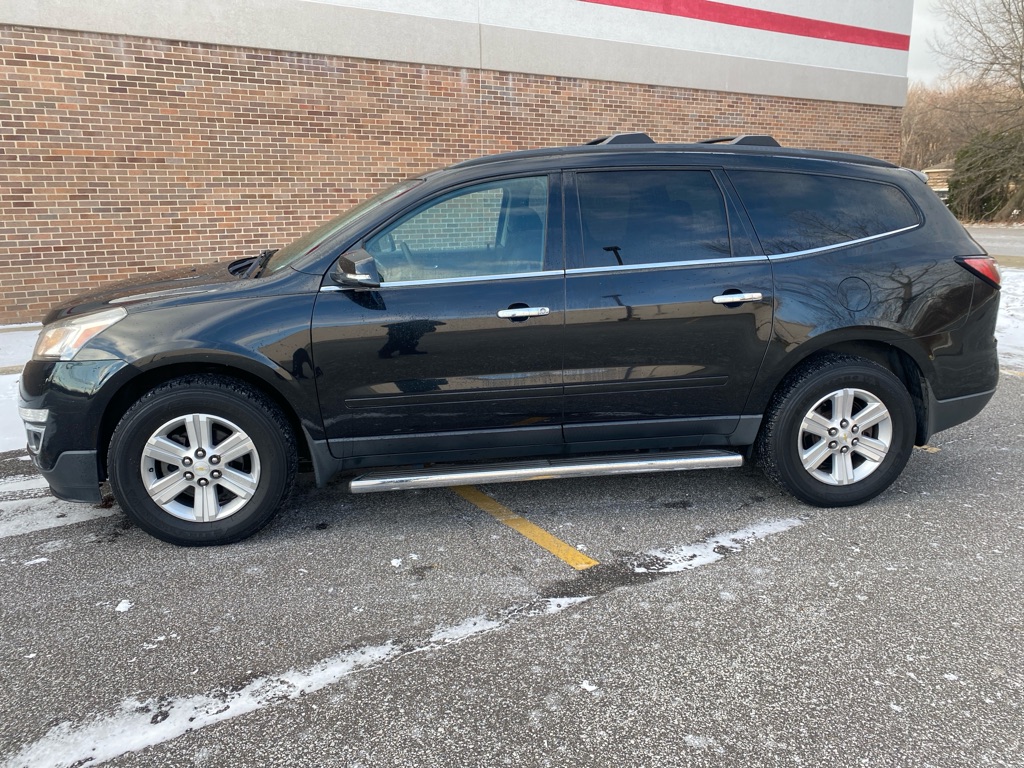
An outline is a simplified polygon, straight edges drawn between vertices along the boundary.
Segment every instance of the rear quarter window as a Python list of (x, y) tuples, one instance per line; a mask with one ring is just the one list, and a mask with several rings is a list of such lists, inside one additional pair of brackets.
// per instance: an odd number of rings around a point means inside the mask
[(729, 175), (749, 215), (764, 252), (771, 256), (828, 247), (894, 232), (918, 225), (921, 219), (916, 208), (898, 187), (884, 183), (841, 177), (785, 172), (757, 171), (730, 171)]

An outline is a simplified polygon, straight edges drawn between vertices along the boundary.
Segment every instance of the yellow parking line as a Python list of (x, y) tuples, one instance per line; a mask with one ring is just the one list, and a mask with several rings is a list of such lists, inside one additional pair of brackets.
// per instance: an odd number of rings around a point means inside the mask
[(534, 524), (516, 514), (498, 502), (472, 486), (459, 486), (452, 489), (464, 499), (490, 515), (500, 522), (512, 528), (525, 537), (562, 560), (575, 569), (584, 570), (599, 564), (598, 562)]

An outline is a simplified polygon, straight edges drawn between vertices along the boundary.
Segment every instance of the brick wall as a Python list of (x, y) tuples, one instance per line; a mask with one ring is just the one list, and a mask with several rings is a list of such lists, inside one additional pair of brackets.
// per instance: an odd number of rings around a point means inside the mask
[(482, 154), (536, 146), (576, 144), (610, 132), (644, 130), (660, 141), (679, 141), (745, 132), (769, 132), (786, 145), (855, 151), (895, 160), (898, 153), (899, 108), (769, 97), (220, 47), (187, 43), (0, 26), (0, 322), (36, 322), (55, 301), (111, 280), (185, 264), (231, 258), (278, 246), (386, 185), (423, 171)]

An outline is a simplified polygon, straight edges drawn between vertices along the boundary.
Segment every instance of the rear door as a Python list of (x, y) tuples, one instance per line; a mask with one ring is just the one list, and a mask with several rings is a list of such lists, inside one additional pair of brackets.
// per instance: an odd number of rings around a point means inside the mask
[(767, 257), (756, 255), (743, 218), (726, 193), (728, 180), (710, 168), (634, 168), (575, 172), (569, 183), (567, 230), (571, 256), (566, 283), (566, 441), (576, 444), (638, 439), (677, 445), (699, 444), (705, 435), (728, 435), (739, 427), (745, 401), (766, 350), (772, 329), (772, 271)]
[(374, 291), (327, 286), (316, 302), (313, 321), (313, 349), (321, 407), (332, 453), (345, 457), (561, 444), (564, 283), (560, 177), (537, 175), (474, 183), (438, 195), (369, 236), (361, 245), (374, 259), (382, 284)]

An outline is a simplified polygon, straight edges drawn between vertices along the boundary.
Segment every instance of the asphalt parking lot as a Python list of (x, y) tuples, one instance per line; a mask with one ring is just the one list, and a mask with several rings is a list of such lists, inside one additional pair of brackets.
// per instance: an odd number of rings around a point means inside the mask
[(579, 571), (451, 489), (357, 496), (304, 483), (277, 521), (251, 540), (227, 548), (191, 550), (164, 545), (129, 525), (118, 509), (64, 504), (49, 497), (19, 450), (0, 455), (0, 558), (3, 694), (0, 698), (0, 752), (8, 765), (186, 765), (517, 766), (794, 765), (945, 766), (1024, 765), (1024, 513), (1021, 462), (1023, 377), (1008, 371), (992, 404), (974, 421), (936, 436), (930, 448), (917, 450), (901, 480), (882, 497), (860, 508), (819, 511), (791, 500), (751, 469), (484, 486), (477, 490), (599, 564)]

